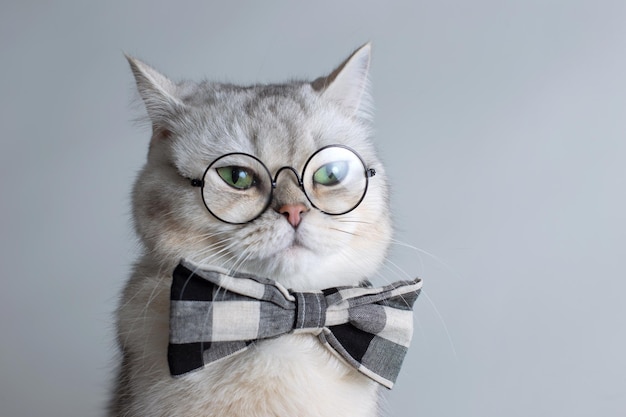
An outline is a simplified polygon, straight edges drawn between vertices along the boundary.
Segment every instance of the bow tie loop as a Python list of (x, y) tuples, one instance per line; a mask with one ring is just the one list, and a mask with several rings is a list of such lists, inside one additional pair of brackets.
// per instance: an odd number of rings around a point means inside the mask
[(314, 332), (324, 327), (326, 323), (327, 305), (326, 299), (323, 293), (319, 292), (290, 292), (295, 300), (295, 320), (293, 328), (295, 332), (304, 332), (313, 330)]

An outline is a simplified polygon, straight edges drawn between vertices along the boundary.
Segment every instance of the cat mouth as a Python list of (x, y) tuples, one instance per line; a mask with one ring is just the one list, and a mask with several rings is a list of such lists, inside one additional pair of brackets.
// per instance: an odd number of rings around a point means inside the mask
[(288, 244), (287, 244), (281, 249), (277, 251), (276, 255), (284, 254), (292, 256), (296, 256), (297, 254), (301, 254), (304, 252), (312, 252), (311, 248), (295, 235)]
[(287, 250), (311, 250), (306, 246), (304, 245), (299, 242), (296, 241), (291, 244), (291, 245), (287, 247)]
[(311, 250), (302, 244), (295, 242), (291, 244), (274, 254), (274, 260), (278, 262), (283, 268), (287, 268), (286, 270), (293, 271), (291, 272), (298, 271), (306, 265), (310, 265), (311, 261), (316, 258)]
[(294, 237), (290, 243), (286, 245), (284, 249), (282, 250), (283, 252), (287, 251), (304, 250), (309, 250), (309, 248), (302, 242), (296, 237)]

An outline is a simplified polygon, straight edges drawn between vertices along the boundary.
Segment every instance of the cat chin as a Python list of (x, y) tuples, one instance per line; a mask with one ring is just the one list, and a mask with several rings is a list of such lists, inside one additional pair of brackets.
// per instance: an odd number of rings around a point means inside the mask
[(311, 251), (300, 245), (294, 244), (273, 254), (272, 256), (254, 261), (248, 267), (253, 270), (249, 272), (263, 275), (275, 280), (291, 288), (301, 287), (306, 280), (310, 282), (311, 276), (315, 274), (311, 267), (322, 260)]
[(250, 262), (245, 267), (247, 272), (273, 279), (288, 288), (299, 291), (310, 291), (339, 286), (358, 284), (364, 278), (357, 271), (334, 259), (317, 255), (306, 248), (294, 246), (270, 258)]

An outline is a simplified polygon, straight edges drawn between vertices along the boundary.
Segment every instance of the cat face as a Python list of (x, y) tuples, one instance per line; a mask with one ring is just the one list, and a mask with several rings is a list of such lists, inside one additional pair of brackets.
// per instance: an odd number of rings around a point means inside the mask
[[(133, 197), (135, 226), (148, 252), (159, 261), (177, 261), (181, 258), (269, 277), (297, 290), (316, 289), (339, 285), (352, 285), (372, 275), (382, 263), (391, 235), (385, 171), (368, 139), (367, 96), (366, 86), (370, 47), (365, 45), (354, 53), (332, 73), (313, 82), (294, 82), (278, 85), (259, 85), (248, 87), (211, 83), (174, 83), (142, 62), (129, 58), (141, 96), (145, 103), (153, 128), (148, 160), (136, 182)], [(255, 220), (242, 224), (229, 224), (215, 217), (205, 206), (200, 188), (192, 186), (192, 179), (202, 179), (207, 167), (217, 159), (228, 153), (246, 153), (260, 160), (276, 183), (266, 209)], [(310, 157), (329, 144), (351, 147), (363, 160), (365, 167), (376, 170), (376, 175), (369, 179), (367, 192), (359, 205), (352, 211), (339, 215), (329, 215), (314, 207), (297, 181)], [(235, 216), (249, 202), (233, 193), (215, 194), (210, 197), (219, 201), (220, 209)]]

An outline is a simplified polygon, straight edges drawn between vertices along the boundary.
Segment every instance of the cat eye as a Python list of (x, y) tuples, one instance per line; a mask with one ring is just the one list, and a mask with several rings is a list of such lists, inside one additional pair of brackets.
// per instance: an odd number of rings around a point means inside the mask
[(201, 195), (205, 206), (212, 215), (223, 222), (233, 224), (243, 224), (255, 220), (270, 206), (280, 173), (285, 170), (293, 172), (297, 179), (298, 185), (311, 205), (322, 212), (331, 215), (342, 215), (354, 210), (363, 200), (367, 191), (369, 179), (375, 175), (375, 170), (366, 166), (362, 158), (351, 148), (341, 145), (330, 145), (317, 150), (306, 162), (300, 175), (293, 167), (286, 166), (279, 168), (273, 177), (263, 162), (255, 156), (243, 153), (229, 153), (214, 160), (206, 169), (201, 179), (191, 179), (191, 186), (201, 187)]
[(225, 167), (217, 168), (218, 175), (229, 185), (236, 189), (245, 190), (253, 186), (255, 182), (254, 174), (250, 172), (244, 167), (232, 166), (227, 166)]
[(330, 186), (338, 184), (346, 177), (349, 167), (348, 162), (344, 161), (336, 161), (325, 165), (318, 169), (313, 175), (314, 183), (326, 186)]

